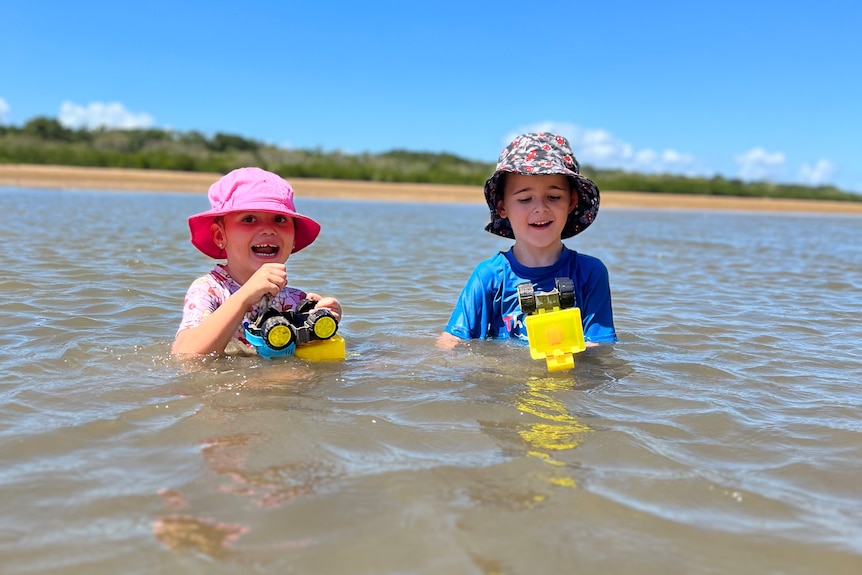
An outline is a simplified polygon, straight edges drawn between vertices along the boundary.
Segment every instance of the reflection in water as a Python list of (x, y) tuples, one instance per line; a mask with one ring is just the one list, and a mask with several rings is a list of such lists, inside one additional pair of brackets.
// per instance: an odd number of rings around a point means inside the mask
[(249, 444), (253, 438), (243, 433), (231, 436), (212, 438), (202, 448), (204, 459), (208, 466), (216, 472), (229, 478), (231, 483), (221, 488), (223, 492), (249, 496), (258, 506), (266, 508), (275, 508), (299, 496), (313, 493), (317, 484), (333, 473), (321, 462), (308, 462), (302, 461), (289, 464), (272, 465), (262, 469), (253, 469), (248, 466), (247, 459), (252, 450)]
[(164, 504), (172, 512), (155, 520), (153, 524), (153, 532), (157, 540), (174, 552), (196, 552), (220, 559), (226, 558), (233, 550), (231, 545), (249, 529), (240, 525), (224, 523), (174, 512), (189, 507), (188, 501), (177, 490), (165, 489), (158, 492)]
[[(255, 442), (263, 441), (259, 434), (235, 434), (230, 436), (214, 437), (205, 441), (201, 449), (205, 463), (215, 472), (229, 478), (229, 483), (218, 490), (230, 494), (247, 496), (258, 506), (264, 508), (277, 508), (298, 497), (313, 493), (317, 485), (333, 475), (330, 468), (322, 463), (302, 461), (289, 464), (267, 466), (263, 469), (253, 469), (248, 464), (248, 458), (257, 446)], [(196, 551), (220, 560), (237, 551), (233, 545), (250, 529), (243, 525), (220, 522), (187, 514), (175, 514), (176, 510), (192, 507), (178, 490), (170, 489), (159, 491), (165, 506), (173, 512), (158, 519), (153, 526), (154, 535), (161, 543), (174, 552)], [(309, 545), (309, 540), (281, 542), (280, 548), (294, 548)]]
[(230, 545), (243, 534), (248, 531), (247, 527), (216, 522), (187, 515), (169, 515), (156, 520), (153, 529), (156, 537), (160, 542), (173, 551), (178, 552), (186, 552), (193, 551), (207, 555), (214, 558), (221, 559), (228, 557), (231, 551)]
[[(337, 366), (210, 357), (191, 364), (169, 355), (188, 283), (212, 266), (188, 244), (187, 214), (201, 211), (204, 195), (0, 191), (0, 255), (6, 265), (0, 285), (0, 462), (3, 496), (0, 547), (4, 573), (252, 572), (377, 574), (631, 572), (653, 575), (680, 572), (858, 573), (862, 551), (858, 389), (862, 260), (858, 218), (610, 210), (570, 247), (602, 257), (610, 270), (620, 344), (583, 352), (571, 374), (552, 377), (515, 342), (475, 341), (452, 353), (433, 347), (471, 268), (507, 243), (481, 231), (488, 208), (328, 201), (302, 203), (325, 228), (313, 250), (290, 259), (293, 285), (339, 296), (346, 308), (343, 330), (351, 356)], [(71, 213), (89, 225), (64, 227), (61, 241), (43, 241), (37, 250), (21, 249), (21, 238), (56, 238), (59, 213)], [(356, 222), (379, 222), (358, 234)], [(93, 246), (111, 246), (93, 258)]]
[[(214, 417), (221, 420), (227, 413), (248, 412), (254, 413), (272, 409), (281, 413), (304, 409), (313, 402), (304, 393), (319, 383), (322, 371), (312, 369), (308, 362), (260, 361), (258, 357), (226, 356), (181, 357), (173, 356), (164, 360), (164, 364), (176, 367), (180, 373), (173, 390), (182, 397), (199, 397), (204, 399), (204, 407), (196, 410), (195, 417), (203, 421)], [(220, 493), (245, 498), (261, 509), (276, 509), (301, 496), (313, 494), (317, 486), (327, 484), (336, 475), (333, 464), (307, 458), (286, 462), (274, 462), (263, 466), (249, 460), (270, 445), (271, 437), (265, 432), (219, 434), (206, 437), (198, 441), (205, 467), (224, 479), (215, 489)], [(246, 550), (237, 543), (251, 528), (242, 524), (213, 520), (211, 511), (205, 511), (206, 503), (189, 502), (178, 489), (164, 489), (159, 492), (167, 512), (153, 523), (153, 532), (158, 541), (174, 552), (197, 552), (220, 560)], [(275, 546), (279, 549), (294, 549), (309, 546), (310, 539), (282, 540)], [(196, 499), (207, 496), (204, 491), (189, 494)], [(194, 508), (202, 506), (205, 510), (198, 515)]]
[(516, 398), (516, 407), (523, 412), (532, 414), (543, 421), (520, 425), (518, 433), (530, 448), (527, 455), (539, 458), (554, 469), (546, 479), (554, 485), (565, 487), (576, 487), (576, 481), (565, 471), (566, 463), (556, 458), (553, 454), (576, 448), (580, 443), (583, 435), (591, 431), (589, 427), (577, 421), (568, 411), (564, 404), (552, 396), (552, 391), (571, 390), (572, 380), (549, 378), (528, 378), (526, 389)]

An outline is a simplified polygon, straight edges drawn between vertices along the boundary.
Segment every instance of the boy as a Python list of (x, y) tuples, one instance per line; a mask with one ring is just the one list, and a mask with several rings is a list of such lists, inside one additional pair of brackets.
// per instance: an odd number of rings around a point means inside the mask
[(537, 291), (552, 291), (557, 277), (571, 278), (575, 286), (576, 306), (580, 307), (586, 345), (616, 342), (607, 269), (599, 259), (570, 250), (561, 241), (585, 230), (595, 219), (599, 204), (599, 191), (595, 183), (579, 174), (579, 165), (566, 138), (549, 133), (522, 134), (502, 151), (495, 172), (485, 183), (484, 191), (492, 220), (485, 228), (489, 233), (516, 240), (511, 249), (497, 254), (477, 266), (462, 291), (439, 343), (445, 347), (451, 347), (463, 340), (475, 338), (527, 338), (523, 314), (519, 306), (517, 285), (529, 280)]

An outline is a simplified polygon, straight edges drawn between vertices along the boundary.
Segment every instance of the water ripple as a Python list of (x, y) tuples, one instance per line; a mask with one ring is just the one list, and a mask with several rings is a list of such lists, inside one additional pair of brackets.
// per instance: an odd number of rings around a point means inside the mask
[[(207, 208), (204, 195), (0, 191), (0, 210), (11, 216), (0, 230), (0, 247), (8, 272), (0, 282), (0, 478), (7, 504), (0, 525), (0, 552), (12, 572), (224, 571), (346, 572), (337, 557), (357, 557), (357, 544), (377, 553), (375, 563), (352, 562), (350, 573), (405, 572), (397, 558), (402, 551), (427, 572), (556, 572), (598, 555), (609, 558), (606, 571), (650, 573), (724, 571), (855, 573), (862, 557), (862, 495), (858, 487), (860, 421), (862, 258), (856, 219), (822, 216), (801, 235), (799, 216), (611, 210), (570, 246), (602, 258), (609, 267), (620, 343), (579, 354), (573, 371), (551, 374), (518, 343), (476, 341), (450, 351), (434, 345), (473, 266), (510, 243), (483, 232), (486, 207), (302, 200), (299, 207), (324, 226), (319, 241), (287, 262), (290, 285), (340, 298), (346, 311), (340, 329), (349, 347), (346, 361), (329, 363), (232, 358), (175, 359), (168, 354), (188, 284), (212, 265), (189, 244), (185, 217)], [(54, 238), (35, 256), (14, 247), (33, 232)], [(53, 227), (58, 212), (87, 225)], [(629, 541), (631, 556), (611, 542)]]

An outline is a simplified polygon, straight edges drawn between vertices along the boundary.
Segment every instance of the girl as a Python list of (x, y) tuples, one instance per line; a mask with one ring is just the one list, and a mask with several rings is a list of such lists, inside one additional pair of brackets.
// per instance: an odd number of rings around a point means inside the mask
[(209, 257), (226, 260), (224, 264), (218, 263), (212, 271), (192, 283), (185, 297), (182, 321), (171, 350), (173, 354), (257, 353), (244, 334), (244, 322), (252, 322), (271, 307), (279, 311), (291, 310), (305, 297), (316, 301), (315, 308), (326, 308), (340, 321), (342, 308), (335, 298), (309, 294), (287, 285), (286, 261), (291, 254), (304, 248), (313, 242), (319, 233), (320, 225), (312, 219), (297, 212), (293, 200), (294, 193), (290, 184), (279, 176), (256, 167), (247, 167), (232, 171), (215, 182), (209, 189), (211, 210), (189, 217), (192, 244)]

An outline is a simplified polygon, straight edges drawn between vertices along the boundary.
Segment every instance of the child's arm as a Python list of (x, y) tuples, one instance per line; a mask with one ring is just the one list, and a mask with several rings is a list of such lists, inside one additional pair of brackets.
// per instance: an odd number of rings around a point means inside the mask
[(244, 284), (199, 325), (180, 331), (177, 335), (171, 350), (171, 354), (199, 354), (222, 353), (238, 328), (249, 307), (260, 301), (266, 295), (276, 295), (288, 283), (284, 264), (265, 264), (253, 274), (251, 278)]
[(490, 324), (493, 311), (493, 298), (498, 289), (494, 286), (496, 275), (485, 262), (475, 268), (460, 294), (451, 314), (446, 327), (436, 341), (436, 347), (443, 349), (452, 349), (461, 343), (470, 339), (486, 337)]
[(443, 349), (452, 349), (460, 343), (464, 341), (460, 338), (449, 333), (444, 331), (440, 335), (436, 341), (436, 347)]
[(586, 277), (580, 301), (584, 327), (584, 336), (588, 347), (616, 342), (617, 338), (614, 326), (610, 286), (609, 282), (608, 271), (604, 264), (598, 260), (594, 260), (591, 272)]

